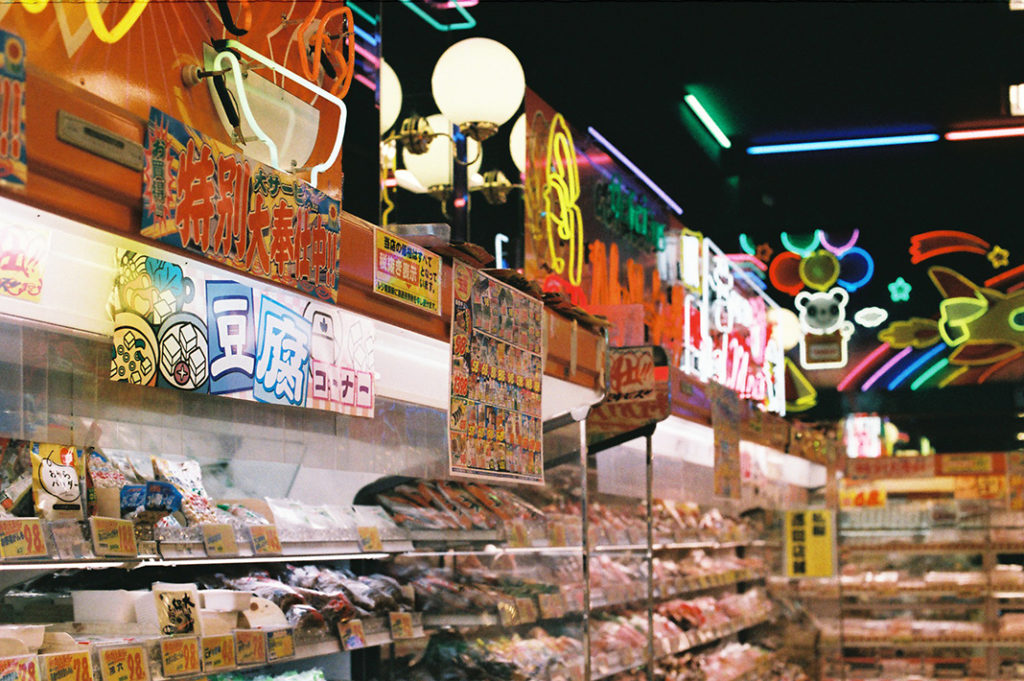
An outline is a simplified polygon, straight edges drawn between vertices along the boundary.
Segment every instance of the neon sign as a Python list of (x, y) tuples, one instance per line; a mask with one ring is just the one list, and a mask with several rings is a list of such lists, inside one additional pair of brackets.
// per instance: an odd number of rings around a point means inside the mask
[(805, 369), (843, 368), (848, 362), (848, 343), (854, 329), (852, 322), (846, 320), (846, 306), (850, 296), (842, 287), (835, 287), (826, 292), (822, 291), (813, 293), (802, 292), (797, 295), (795, 301), (802, 330), (804, 334), (800, 342), (800, 364)]
[[(555, 114), (549, 127), (545, 168), (545, 182), (543, 190), (544, 209), (542, 214), (545, 222), (549, 254), (549, 263), (555, 273), (560, 275), (564, 272), (572, 285), (579, 286), (582, 280), (584, 239), (582, 215), (578, 203), (580, 192), (579, 173), (574, 143), (568, 126), (562, 114)], [(566, 243), (568, 248), (568, 267), (565, 259), (556, 255), (556, 245), (559, 241)]]
[(598, 219), (615, 233), (631, 237), (658, 252), (663, 251), (665, 247), (664, 235), (666, 224), (651, 219), (650, 212), (637, 196), (625, 189), (616, 179), (611, 182), (600, 182), (595, 187), (595, 211)]

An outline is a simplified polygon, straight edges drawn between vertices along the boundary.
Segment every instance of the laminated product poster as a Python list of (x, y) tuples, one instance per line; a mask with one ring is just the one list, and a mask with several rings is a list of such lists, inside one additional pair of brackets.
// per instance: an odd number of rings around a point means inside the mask
[(544, 484), (541, 397), (544, 357), (541, 325), (543, 310), (542, 302), (457, 261), (453, 264), (454, 296), (451, 335), (451, 389), (449, 419), (449, 443), (450, 471), (451, 475), (533, 484)]

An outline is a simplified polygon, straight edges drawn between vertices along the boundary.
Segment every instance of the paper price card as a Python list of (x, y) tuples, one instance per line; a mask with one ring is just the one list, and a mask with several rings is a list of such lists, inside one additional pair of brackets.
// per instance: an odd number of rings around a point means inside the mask
[(87, 649), (79, 652), (39, 655), (42, 681), (93, 681), (91, 656)]
[(392, 612), (388, 614), (392, 638), (395, 640), (416, 638), (411, 613), (405, 612)]
[(529, 547), (529, 542), (528, 533), (525, 524), (521, 521), (513, 521), (508, 528), (508, 541), (511, 548), (524, 548)]
[(131, 521), (112, 518), (94, 516), (90, 518), (94, 551), (98, 556), (117, 557), (134, 557), (138, 555), (133, 525)]
[(204, 673), (226, 671), (235, 667), (235, 647), (233, 634), (210, 636), (202, 637), (202, 650), (203, 660), (202, 665)]
[(150, 677), (145, 649), (141, 646), (128, 646), (126, 647), (104, 648), (99, 650), (100, 672), (103, 681), (149, 681)]
[(33, 518), (0, 521), (0, 554), (6, 559), (22, 559), (48, 557), (49, 555), (44, 538), (42, 523), (39, 519)]
[(267, 658), (266, 633), (260, 630), (248, 629), (250, 630), (238, 630), (234, 631), (235, 643), (235, 651), (236, 663), (240, 666), (260, 664), (264, 664)]
[(228, 524), (222, 524), (210, 523), (201, 525), (204, 545), (209, 556), (237, 556), (239, 552), (233, 525)]
[(280, 629), (267, 632), (267, 661), (274, 661), (294, 657), (295, 653), (294, 635), (292, 629)]
[(357, 528), (359, 540), (358, 541), (361, 551), (367, 552), (383, 550), (383, 544), (380, 535), (379, 528), (375, 526), (360, 526)]
[(884, 488), (872, 486), (855, 486), (851, 487), (844, 487), (840, 492), (840, 507), (844, 509), (853, 508), (881, 508), (886, 506), (887, 502), (887, 494)]
[(538, 616), (536, 602), (531, 598), (515, 598), (519, 614), (521, 623), (529, 623), (536, 622)]
[(39, 672), (37, 659), (35, 655), (20, 656), (0, 658), (0, 678), (4, 681), (39, 681)]
[(338, 623), (338, 631), (343, 650), (349, 651), (365, 647), (366, 643), (366, 639), (363, 625), (361, 620), (356, 619)]
[(168, 677), (190, 675), (197, 675), (200, 671), (200, 649), (198, 637), (182, 637), (180, 638), (165, 638), (160, 641), (163, 676)]
[(283, 551), (277, 529), (275, 525), (254, 525), (249, 528), (251, 533), (253, 553), (256, 555), (280, 555)]

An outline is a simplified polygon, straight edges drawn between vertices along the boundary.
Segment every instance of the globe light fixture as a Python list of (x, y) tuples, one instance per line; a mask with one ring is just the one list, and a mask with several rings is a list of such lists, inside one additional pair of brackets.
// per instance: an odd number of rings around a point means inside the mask
[[(424, 119), (429, 128), (438, 133), (430, 138), (423, 153), (417, 153), (404, 145), (401, 153), (404, 166), (427, 192), (439, 200), (445, 201), (452, 190), (452, 171), (454, 146), (448, 134), (453, 125), (441, 114), (433, 114)], [(467, 155), (471, 160), (467, 166), (467, 172), (470, 177), (479, 171), (482, 161), (479, 142), (469, 138), (467, 142)]]
[(434, 99), (440, 111), (469, 137), (479, 142), (495, 134), (500, 126), (511, 118), (519, 108), (525, 92), (525, 79), (522, 67), (514, 53), (501, 43), (488, 38), (474, 37), (455, 43), (441, 55), (434, 67), (431, 82)]
[(526, 119), (524, 113), (517, 118), (510, 132), (509, 139), (509, 148), (511, 157), (514, 164), (521, 174), (525, 174), (526, 162)]
[(401, 108), (403, 99), (401, 85), (396, 73), (383, 58), (380, 62), (380, 81), (379, 98), (380, 130), (381, 135), (391, 128), (397, 119)]

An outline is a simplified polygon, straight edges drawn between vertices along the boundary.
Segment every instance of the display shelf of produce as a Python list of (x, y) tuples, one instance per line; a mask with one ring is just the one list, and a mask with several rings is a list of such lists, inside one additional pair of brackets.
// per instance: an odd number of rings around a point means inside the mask
[[(691, 630), (681, 635), (675, 643), (667, 642), (663, 639), (656, 639), (656, 660), (678, 655), (709, 644), (772, 621), (776, 617), (772, 611), (759, 616), (745, 617), (729, 625), (725, 626)], [(608, 668), (591, 675), (591, 681), (597, 681), (642, 668), (647, 664), (646, 658), (627, 664)], [(658, 650), (659, 645), (663, 650)]]
[(648, 547), (646, 544), (625, 544), (621, 545), (596, 545), (591, 548), (591, 551), (595, 553), (616, 553), (639, 552), (646, 551)]
[[(739, 569), (697, 576), (682, 577), (656, 585), (653, 596), (655, 600), (664, 600), (688, 595), (710, 589), (726, 587), (746, 582), (764, 579), (765, 575), (746, 569)], [(592, 589), (591, 604), (592, 609), (599, 609), (626, 605), (647, 599), (646, 584), (641, 583), (633, 585), (613, 585), (603, 588)]]
[(472, 530), (450, 529), (416, 529), (408, 531), (410, 540), (416, 545), (456, 544), (477, 543), (491, 543), (502, 542), (505, 538), (505, 534), (499, 530), (492, 530), (478, 529)]

